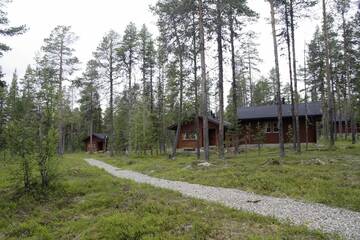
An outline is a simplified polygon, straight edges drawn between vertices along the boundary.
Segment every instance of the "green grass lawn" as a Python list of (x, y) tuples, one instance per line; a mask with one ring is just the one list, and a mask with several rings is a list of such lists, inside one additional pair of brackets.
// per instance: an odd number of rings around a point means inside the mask
[[(60, 175), (55, 189), (50, 192), (47, 197), (39, 198), (29, 195), (20, 195), (14, 183), (14, 179), (16, 167), (13, 163), (6, 163), (0, 162), (0, 239), (114, 239), (118, 240), (145, 239), (288, 239), (338, 239), (337, 237), (314, 231), (310, 231), (304, 227), (297, 227), (282, 223), (270, 218), (229, 209), (218, 205), (183, 197), (177, 193), (131, 182), (113, 177), (101, 170), (87, 165), (82, 159), (84, 154), (66, 155), (60, 162), (59, 169)], [(181, 158), (178, 164), (191, 162), (191, 158)], [(163, 168), (170, 168), (166, 164)]]
[(242, 152), (238, 157), (228, 157), (226, 161), (217, 160), (214, 153), (211, 167), (199, 167), (194, 155), (179, 155), (176, 160), (170, 160), (165, 156), (141, 157), (133, 156), (129, 158), (124, 156), (111, 158), (106, 155), (96, 155), (92, 157), (101, 159), (119, 167), (142, 172), (149, 175), (174, 180), (178, 180), (207, 185), (236, 188), (261, 194), (299, 199), (306, 201), (326, 204), (331, 206), (340, 207), (360, 211), (360, 143), (354, 146), (349, 143), (340, 142), (335, 150), (329, 150), (312, 146), (308, 151), (304, 151), (300, 154), (296, 154), (290, 150), (287, 151), (287, 156), (282, 165), (271, 164), (271, 159), (278, 159), (278, 150), (274, 148), (264, 148), (259, 155), (257, 150)]

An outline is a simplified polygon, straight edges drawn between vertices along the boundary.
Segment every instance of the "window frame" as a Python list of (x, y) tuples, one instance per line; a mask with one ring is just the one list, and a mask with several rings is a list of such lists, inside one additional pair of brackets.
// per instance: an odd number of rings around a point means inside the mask
[(195, 131), (185, 131), (183, 134), (183, 140), (186, 141), (196, 141), (197, 139), (197, 135)]
[(265, 128), (264, 126), (265, 132), (265, 133), (269, 134), (272, 133), (272, 130), (270, 122), (265, 122)]
[(275, 121), (271, 123), (274, 123), (272, 125), (273, 129), (273, 133), (279, 133), (279, 128), (278, 123), (279, 122)]

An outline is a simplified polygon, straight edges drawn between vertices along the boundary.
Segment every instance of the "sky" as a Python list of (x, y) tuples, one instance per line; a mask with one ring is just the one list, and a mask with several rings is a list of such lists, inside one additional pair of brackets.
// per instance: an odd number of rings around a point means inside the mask
[[(0, 60), (1, 65), (7, 81), (11, 80), (13, 71), (17, 69), (18, 75), (22, 77), (28, 64), (33, 64), (35, 55), (42, 45), (44, 38), (48, 37), (52, 29), (58, 25), (72, 25), (72, 30), (80, 37), (74, 46), (76, 50), (75, 54), (80, 60), (84, 66), (87, 61), (91, 59), (92, 53), (96, 48), (105, 33), (112, 29), (121, 34), (130, 21), (134, 22), (139, 29), (144, 22), (152, 33), (157, 33), (156, 18), (149, 9), (149, 6), (155, 4), (156, 0), (43, 0), (14, 0), (7, 7), (8, 15), (11, 25), (17, 25), (26, 24), (29, 30), (23, 35), (1, 40), (11, 46), (13, 50), (7, 53)], [(271, 27), (269, 23), (269, 5), (263, 0), (249, 0), (249, 6), (254, 10), (260, 14), (259, 20), (247, 27), (260, 35), (258, 40), (260, 56), (263, 60), (259, 67), (262, 75), (268, 75), (270, 69), (274, 66), (273, 45), (271, 31)], [(302, 21), (296, 32), (298, 60), (299, 64), (303, 62), (304, 43), (310, 41), (317, 24), (320, 24), (320, 15), (321, 11), (315, 9), (311, 14), (311, 18)], [(281, 76), (283, 82), (287, 81), (287, 63), (284, 55), (280, 60)], [(225, 74), (225, 82), (230, 82), (230, 74)], [(226, 64), (225, 70), (230, 72), (230, 65)], [(209, 63), (209, 68), (214, 67), (216, 63)], [(226, 84), (225, 90), (230, 89), (230, 84)]]

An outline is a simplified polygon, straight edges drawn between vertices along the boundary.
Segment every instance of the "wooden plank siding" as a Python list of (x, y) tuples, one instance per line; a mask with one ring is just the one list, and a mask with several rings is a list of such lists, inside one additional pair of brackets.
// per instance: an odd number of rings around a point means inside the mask
[[(242, 136), (240, 144), (257, 144), (255, 137), (256, 132), (259, 124), (260, 124), (261, 128), (264, 132), (264, 139), (263, 144), (275, 144), (279, 143), (279, 136), (278, 132), (274, 131), (275, 126), (277, 126), (277, 119), (258, 119), (254, 120), (244, 120), (239, 123), (242, 129)], [(317, 139), (317, 134), (316, 123), (317, 119), (310, 119), (308, 129), (308, 143), (316, 143)], [(284, 130), (284, 138), (286, 143), (292, 142), (291, 134), (289, 134), (290, 127), (294, 130), (292, 126), (292, 118), (283, 118)], [(300, 130), (300, 140), (303, 144), (306, 142), (305, 120), (304, 116), (299, 118)], [(270, 128), (270, 132), (265, 131), (265, 127), (268, 123), (271, 127)], [(243, 130), (247, 125), (248, 127), (250, 130)]]
[[(180, 138), (178, 142), (177, 148), (180, 149), (195, 149), (197, 145), (197, 140), (195, 139), (187, 139), (186, 137), (187, 133), (188, 135), (196, 132), (196, 125), (194, 121), (189, 121), (191, 122), (184, 123), (181, 128), (180, 134)], [(218, 125), (209, 121), (209, 142), (210, 146), (216, 146), (218, 145), (218, 141), (219, 127)], [(199, 126), (200, 147), (203, 147), (203, 123), (200, 119)]]
[[(237, 115), (239, 123), (239, 132), (235, 133), (231, 131), (225, 131), (224, 136), (226, 145), (231, 146), (235, 145), (233, 139), (240, 138), (239, 144), (279, 144), (279, 133), (273, 129), (277, 129), (277, 105), (264, 105), (262, 106), (242, 107), (238, 108)], [(323, 115), (321, 102), (311, 102), (306, 105), (303, 103), (299, 103), (299, 123), (300, 143), (306, 143), (306, 127), (305, 116), (308, 116), (308, 143), (316, 143), (321, 133), (322, 126), (321, 122)], [(197, 141), (195, 137), (195, 127), (196, 125), (194, 120), (184, 121), (181, 128), (180, 138), (176, 147), (180, 149), (195, 149), (197, 146)], [(290, 104), (283, 104), (283, 115), (284, 139), (287, 144), (293, 142), (294, 128), (292, 122), (292, 113)], [(214, 117), (209, 118), (209, 140), (210, 146), (218, 146), (219, 126), (219, 121)], [(203, 147), (203, 122), (201, 117), (199, 117), (199, 133), (200, 147)], [(338, 126), (342, 124), (343, 134), (345, 131), (345, 121), (336, 121), (336, 132), (339, 133), (341, 128)], [(176, 131), (176, 125), (172, 125), (168, 129)], [(230, 123), (226, 122), (225, 129), (230, 128)], [(351, 127), (349, 123), (347, 132), (351, 134)], [(264, 130), (265, 126), (270, 126), (269, 132)], [(360, 127), (358, 122), (357, 128), (357, 132), (360, 132)], [(259, 131), (265, 131), (259, 135)], [(291, 127), (292, 133), (289, 132)]]
[[(100, 138), (95, 135), (93, 135), (93, 148), (92, 148), (94, 152), (102, 151), (106, 151), (106, 139), (104, 139)], [(90, 136), (88, 136), (85, 140), (84, 138), (85, 147), (85, 151), (89, 152), (91, 151)]]

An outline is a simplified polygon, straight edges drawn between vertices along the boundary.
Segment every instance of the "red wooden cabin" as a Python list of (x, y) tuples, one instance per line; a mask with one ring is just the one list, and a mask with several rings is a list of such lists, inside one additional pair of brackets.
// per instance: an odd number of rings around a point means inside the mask
[[(247, 144), (257, 144), (255, 137), (258, 131), (263, 131), (264, 135), (263, 144), (274, 144), (279, 143), (279, 137), (277, 113), (277, 105), (266, 105), (268, 106), (244, 107), (238, 109), (238, 118), (243, 137), (242, 142), (246, 141)], [(300, 141), (304, 144), (306, 141), (306, 115), (308, 119), (308, 142), (313, 143), (317, 142), (319, 128), (321, 123), (322, 113), (321, 103), (317, 102), (308, 103), (306, 107), (304, 103), (299, 104), (299, 114), (300, 136)], [(282, 107), (283, 112), (284, 136), (285, 142), (292, 142), (292, 136), (293, 132), (291, 106), (290, 104), (283, 104)]]
[[(93, 144), (92, 149), (94, 152), (105, 151), (103, 152), (107, 151), (107, 146), (108, 138), (106, 134), (98, 133), (94, 133), (92, 136), (92, 140)], [(90, 136), (87, 136), (83, 141), (85, 144), (85, 151), (89, 152), (91, 151)]]
[[(193, 150), (197, 149), (196, 121), (195, 123), (195, 118), (191, 119), (183, 122), (180, 129), (180, 135), (179, 140), (177, 146), (178, 149)], [(208, 117), (209, 135), (209, 146), (218, 146), (219, 132), (219, 120), (212, 117)], [(204, 147), (203, 140), (203, 121), (202, 117), (199, 117), (199, 128), (198, 130), (199, 134), (199, 138), (200, 148)], [(177, 124), (174, 124), (167, 128), (176, 132), (177, 128)], [(228, 122), (224, 122), (225, 128), (226, 128), (230, 125)]]
[[(232, 147), (234, 137), (239, 138), (239, 144), (279, 144), (279, 136), (277, 114), (277, 105), (265, 105), (267, 106), (244, 107), (238, 108), (237, 115), (239, 126), (239, 133), (228, 132), (227, 136), (224, 132), (226, 142)], [(306, 104), (302, 103), (298, 106), (299, 111), (300, 143), (316, 143), (321, 132), (323, 116), (321, 102), (312, 102)], [(193, 150), (197, 148), (196, 123), (193, 119), (182, 122), (179, 140), (177, 146), (178, 149)], [(290, 143), (293, 141), (292, 137), (294, 133), (294, 128), (292, 122), (291, 104), (283, 104), (282, 107), (283, 112), (284, 136), (285, 143)], [(213, 117), (209, 117), (209, 140), (210, 146), (218, 146), (219, 130), (219, 121)], [(199, 144), (202, 149), (203, 145), (203, 122), (201, 117), (199, 117)], [(337, 130), (339, 134), (339, 124), (345, 126), (345, 120), (336, 120)], [(263, 142), (259, 142), (258, 132), (262, 130)], [(176, 131), (178, 124), (174, 124), (167, 129)], [(229, 128), (231, 123), (225, 122), (225, 129)], [(308, 119), (307, 137), (306, 140), (306, 119)], [(359, 132), (360, 128), (358, 123), (357, 131)], [(345, 127), (341, 128), (343, 133)], [(349, 127), (348, 132), (351, 131)]]

